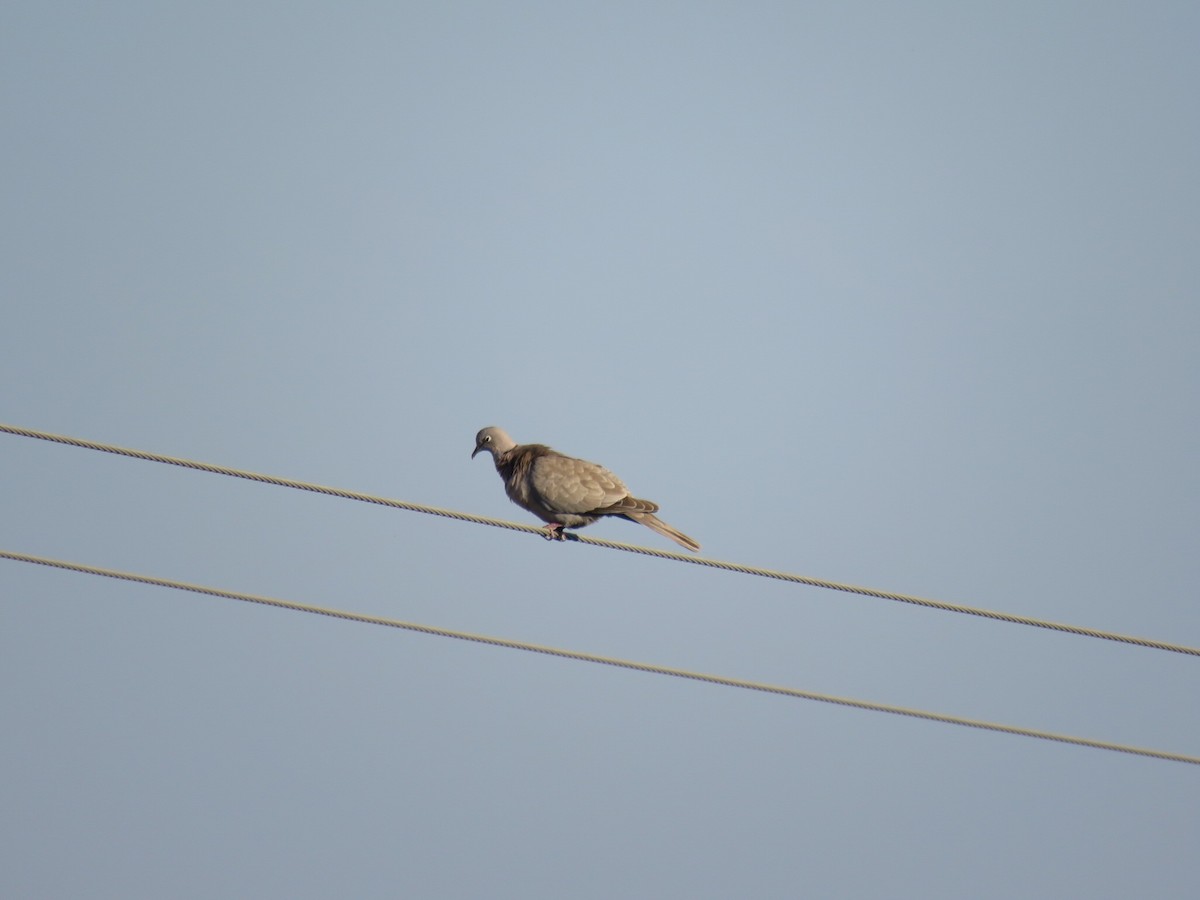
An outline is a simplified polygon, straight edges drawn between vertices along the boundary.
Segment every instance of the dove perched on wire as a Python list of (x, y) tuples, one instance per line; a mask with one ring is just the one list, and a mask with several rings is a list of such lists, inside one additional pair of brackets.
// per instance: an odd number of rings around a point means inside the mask
[(483, 450), (490, 453), (510, 500), (545, 522), (549, 538), (563, 540), (563, 528), (579, 528), (590, 524), (603, 517), (616, 516), (641, 524), (671, 539), (692, 552), (699, 552), (700, 544), (656, 517), (659, 506), (651, 501), (634, 498), (621, 480), (607, 469), (597, 464), (564, 455), (542, 444), (517, 444), (499, 427), (487, 427), (477, 433), (472, 459)]

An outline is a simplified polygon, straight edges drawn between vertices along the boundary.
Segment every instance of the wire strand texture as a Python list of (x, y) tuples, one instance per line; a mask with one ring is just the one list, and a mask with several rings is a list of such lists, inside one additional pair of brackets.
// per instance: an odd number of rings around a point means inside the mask
[(1200, 757), (1056, 733), (875, 702), (819, 693), (795, 688), (570, 650), (499, 637), (477, 634), (265, 596), (245, 593), (4, 550), (0, 550), (0, 558), (70, 571), (335, 618), (493, 646), (695, 681), (872, 711), (1042, 740), (1200, 766)]
[[(565, 534), (566, 540), (727, 571), (897, 602), (922, 607), (1168, 652), (1200, 657), (1200, 648), (1015, 614), (767, 569), (759, 567), (689, 555), (578, 534)], [(399, 509), (544, 536), (546, 532), (541, 527), (388, 498), (355, 491), (134, 449), (0, 423), (0, 432), (142, 460)]]

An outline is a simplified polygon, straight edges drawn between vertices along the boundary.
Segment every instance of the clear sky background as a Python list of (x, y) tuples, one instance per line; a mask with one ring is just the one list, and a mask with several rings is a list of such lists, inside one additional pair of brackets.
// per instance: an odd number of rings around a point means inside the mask
[[(0, 13), (0, 380), (0, 421), (523, 522), (488, 460), (467, 458), (485, 424), (610, 466), (712, 557), (1200, 646), (1200, 102), (1200, 7), (1190, 2), (792, 3), (6, 3)], [(628, 897), (1193, 897), (1200, 878), (1200, 768), (584, 664), (0, 561), (0, 893), (7, 898)], [(452, 628), (1165, 750), (1200, 755), (1200, 660), (485, 528), (0, 435), (0, 547)], [(620, 521), (592, 525), (594, 535), (675, 550), (652, 532)]]

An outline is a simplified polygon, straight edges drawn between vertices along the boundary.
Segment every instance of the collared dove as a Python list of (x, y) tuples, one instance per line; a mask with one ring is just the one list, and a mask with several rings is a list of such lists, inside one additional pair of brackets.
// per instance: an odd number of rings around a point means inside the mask
[(657, 518), (658, 505), (650, 501), (634, 498), (619, 477), (600, 465), (567, 456), (541, 444), (517, 444), (499, 427), (487, 427), (478, 432), (472, 457), (485, 450), (491, 453), (496, 469), (504, 481), (506, 492), (510, 500), (547, 523), (548, 537), (563, 540), (562, 529), (584, 527), (605, 516), (619, 516), (646, 526), (696, 553), (701, 548), (698, 543)]

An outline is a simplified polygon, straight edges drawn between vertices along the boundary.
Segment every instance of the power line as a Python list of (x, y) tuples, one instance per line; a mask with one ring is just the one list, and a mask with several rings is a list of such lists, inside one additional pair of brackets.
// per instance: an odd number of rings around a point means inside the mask
[(0, 558), (82, 573), (274, 607), (494, 646), (696, 681), (938, 722), (1097, 749), (1196, 765), (1200, 765), (1200, 757), (1072, 736), (886, 704), (831, 695), (771, 684), (633, 661), (502, 638), (465, 632), (264, 596), (181, 582), (169, 579), (103, 568), (72, 562), (0, 550)]
[[(727, 571), (882, 599), (934, 609), (1180, 654), (1200, 656), (1200, 648), (959, 604), (724, 561), (689, 555), (576, 534), (565, 534), (566, 540)], [(0, 432), (133, 458), (357, 501), (545, 536), (546, 532), (541, 527), (388, 498), (354, 491), (134, 449), (0, 423)]]

